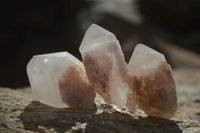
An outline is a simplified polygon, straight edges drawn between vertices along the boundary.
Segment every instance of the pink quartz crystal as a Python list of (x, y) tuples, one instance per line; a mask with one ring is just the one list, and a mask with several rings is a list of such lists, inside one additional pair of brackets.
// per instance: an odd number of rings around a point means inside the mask
[(154, 116), (162, 118), (170, 118), (173, 116), (177, 109), (177, 100), (175, 87), (175, 83), (170, 66), (168, 64), (164, 56), (160, 53), (144, 45), (140, 44), (138, 44), (135, 49), (128, 65), (128, 69), (130, 73), (132, 79), (133, 89), (136, 94), (135, 98), (138, 105), (144, 112), (152, 116)]
[(39, 55), (33, 56), (33, 57), (30, 61), (27, 66), (27, 71), (32, 90), (34, 97), (42, 103), (58, 108), (73, 107), (82, 106), (87, 107), (91, 107), (94, 103), (95, 93), (87, 78), (83, 64), (78, 59), (67, 52), (57, 52), (59, 53), (55, 53)]
[(100, 94), (104, 99), (107, 103), (116, 105), (122, 108), (127, 108), (128, 110), (133, 112), (135, 107), (134, 94), (133, 94), (131, 89), (130, 88), (130, 84), (129, 80), (130, 80), (128, 73), (127, 66), (125, 62), (123, 54), (120, 47), (119, 42), (116, 38), (114, 34), (108, 31), (97, 25), (93, 24), (88, 29), (84, 37), (80, 47), (80, 51), (82, 55), (83, 61), (86, 71), (88, 78), (93, 85), (96, 92)]

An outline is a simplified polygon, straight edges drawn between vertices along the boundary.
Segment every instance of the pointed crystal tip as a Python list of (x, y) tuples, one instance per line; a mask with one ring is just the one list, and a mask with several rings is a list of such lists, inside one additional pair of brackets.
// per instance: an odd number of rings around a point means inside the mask
[(88, 50), (97, 45), (100, 44), (104, 43), (109, 42), (117, 41), (116, 36), (112, 33), (105, 29), (95, 24), (92, 24), (88, 29), (86, 32), (82, 41), (79, 49), (82, 55)]
[(145, 71), (143, 72), (148, 73), (149, 68), (154, 68), (156, 64), (161, 62), (159, 61), (163, 61), (166, 62), (165, 56), (157, 51), (151, 48), (146, 46), (143, 44), (137, 44), (133, 53), (129, 62), (128, 67), (129, 71), (133, 74), (134, 72), (134, 74), (138, 72), (138, 69), (140, 72), (141, 68), (143, 70), (147, 70), (147, 72)]

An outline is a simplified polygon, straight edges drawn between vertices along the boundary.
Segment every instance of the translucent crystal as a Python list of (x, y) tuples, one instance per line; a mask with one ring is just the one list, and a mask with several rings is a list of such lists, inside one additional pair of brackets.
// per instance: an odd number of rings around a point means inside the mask
[(144, 45), (140, 44), (138, 44), (135, 49), (128, 65), (128, 70), (129, 70), (134, 88), (133, 89), (136, 94), (136, 101), (140, 108), (148, 114), (154, 116), (164, 118), (169, 118), (173, 116), (177, 108), (177, 100), (175, 87), (175, 83), (170, 66), (168, 64), (164, 56), (160, 53)]
[(126, 63), (125, 62), (123, 54), (120, 47), (119, 42), (116, 38), (114, 34), (99, 26), (94, 24), (92, 24), (88, 29), (84, 37), (80, 47), (80, 51), (82, 55), (83, 61), (89, 81), (93, 84), (95, 91), (101, 95), (107, 103), (114, 104), (122, 108), (127, 108), (131, 111), (134, 111), (135, 104), (134, 99), (134, 95), (131, 90), (130, 87), (129, 77)]
[(32, 90), (33, 95), (37, 98), (36, 99), (45, 104), (59, 108), (62, 108), (70, 106), (82, 106), (89, 107), (93, 105), (95, 96), (95, 93), (91, 87), (86, 76), (84, 67), (82, 63), (78, 59), (74, 57), (70, 54), (66, 52), (58, 52), (60, 53), (56, 53), (40, 55), (33, 56), (33, 57), (30, 61), (27, 66), (27, 71)]

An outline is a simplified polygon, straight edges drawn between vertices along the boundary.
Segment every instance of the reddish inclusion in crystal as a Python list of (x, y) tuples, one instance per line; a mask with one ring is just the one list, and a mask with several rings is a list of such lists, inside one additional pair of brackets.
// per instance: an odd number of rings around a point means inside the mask
[(139, 106), (143, 111), (152, 116), (160, 117), (165, 118), (169, 118), (173, 116), (177, 108), (177, 101), (175, 87), (175, 83), (172, 76), (169, 68), (166, 63), (161, 63), (159, 67), (162, 70), (159, 72), (154, 72), (151, 76), (155, 78), (153, 80), (148, 77), (139, 77), (135, 76), (132, 78), (132, 82), (134, 86), (134, 91), (136, 94), (136, 101)]
[(109, 87), (108, 85), (109, 79), (109, 75), (112, 69), (112, 64), (109, 57), (105, 55), (103, 57), (99, 57), (99, 59), (97, 60), (94, 59), (90, 56), (86, 54), (83, 59), (83, 64), (88, 67), (85, 67), (87, 74), (88, 78), (94, 87), (94, 88), (99, 94), (104, 96), (104, 100), (108, 103), (111, 103), (110, 97), (108, 91)]
[(64, 73), (60, 81), (59, 82), (59, 88), (62, 99), (62, 101), (68, 105), (73, 107), (75, 106), (79, 106), (92, 107), (94, 103), (95, 93), (91, 86), (87, 81), (88, 80), (85, 73), (82, 69), (77, 66), (72, 66)]

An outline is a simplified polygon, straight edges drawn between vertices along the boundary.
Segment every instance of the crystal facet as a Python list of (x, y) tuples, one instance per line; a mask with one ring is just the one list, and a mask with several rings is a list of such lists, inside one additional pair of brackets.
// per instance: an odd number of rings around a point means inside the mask
[(74, 107), (75, 106), (81, 106), (90, 107), (94, 104), (95, 93), (88, 81), (83, 64), (78, 59), (74, 57), (70, 54), (66, 52), (60, 52), (58, 53), (46, 54), (33, 56), (33, 57), (27, 66), (27, 71), (32, 90), (34, 96), (41, 102), (45, 104), (59, 108), (62, 108), (70, 106)]
[(114, 34), (97, 25), (93, 24), (92, 24), (87, 31), (84, 37), (80, 47), (80, 51), (82, 55), (83, 61), (86, 71), (89, 80), (91, 84), (93, 84), (95, 91), (101, 95), (107, 103), (113, 104), (118, 106), (122, 108), (126, 108), (130, 111), (134, 111), (135, 106), (134, 95), (131, 89), (130, 88), (128, 71), (120, 45)]
[(133, 85), (133, 89), (136, 94), (135, 98), (137, 103), (141, 109), (149, 115), (164, 118), (169, 118), (173, 116), (177, 108), (177, 100), (175, 87), (175, 83), (170, 66), (168, 64), (164, 56), (160, 53), (144, 45), (140, 44), (138, 44), (135, 49), (128, 65), (128, 69), (130, 73), (132, 80)]

